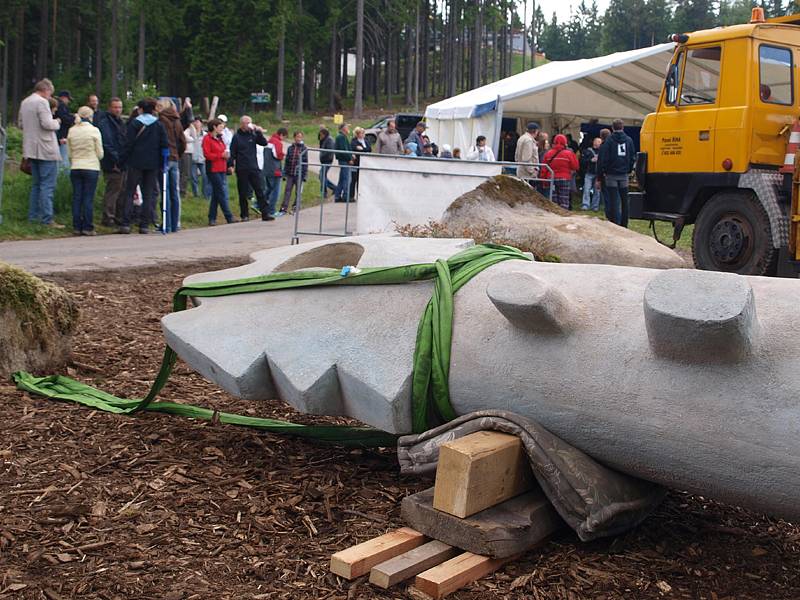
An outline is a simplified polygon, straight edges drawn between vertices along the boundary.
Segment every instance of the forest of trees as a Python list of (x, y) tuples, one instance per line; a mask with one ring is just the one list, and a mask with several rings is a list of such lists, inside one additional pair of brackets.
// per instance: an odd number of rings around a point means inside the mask
[[(37, 79), (47, 76), (78, 98), (93, 90), (106, 100), (112, 94), (135, 100), (146, 92), (195, 97), (218, 95), (228, 111), (244, 107), (251, 92), (263, 90), (271, 93), (276, 112), (336, 109), (345, 97), (351, 99), (357, 115), (366, 101), (389, 108), (394, 104), (411, 105), (423, 98), (445, 97), (510, 75), (520, 58), (511, 50), (514, 33), (523, 30), (549, 60), (582, 58), (661, 43), (669, 33), (748, 21), (752, 5), (763, 5), (769, 17), (794, 12), (795, 0), (612, 0), (603, 14), (594, 3), (581, 0), (564, 23), (545, 15), (534, 0), (256, 0), (171, 0), (160, 4), (136, 0), (5, 0), (0, 19), (0, 115), (10, 115)], [(347, 53), (356, 54), (362, 67), (354, 78), (345, 77)]]

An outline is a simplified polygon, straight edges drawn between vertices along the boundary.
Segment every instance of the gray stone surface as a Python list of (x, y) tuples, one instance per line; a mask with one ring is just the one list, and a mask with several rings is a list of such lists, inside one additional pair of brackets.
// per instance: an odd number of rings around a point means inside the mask
[(406, 497), (401, 502), (401, 515), (406, 524), (427, 536), (472, 553), (499, 558), (507, 558), (526, 551), (541, 543), (550, 535), (566, 525), (539, 487), (533, 490), (505, 501), (466, 518), (460, 518), (435, 509), (432, 506), (434, 487)]
[[(477, 275), (456, 294), (450, 378), (451, 400), (457, 415), (488, 408), (508, 410), (534, 419), (565, 441), (612, 468), (655, 482), (792, 519), (800, 518), (800, 384), (797, 373), (800, 281), (677, 270), (673, 272), (614, 266), (506, 261)], [(163, 318), (168, 343), (192, 366), (233, 393), (253, 400), (278, 395), (305, 412), (346, 414), (387, 431), (406, 433), (410, 430), (410, 376), (417, 324), (433, 285), (423, 282), (396, 286), (344, 287), (275, 292), (204, 300), (199, 308)], [(470, 241), (365, 236), (346, 240), (362, 247), (359, 266), (424, 262), (455, 253)], [(257, 252), (255, 262), (241, 268), (196, 276), (190, 280), (224, 279), (270, 271), (290, 260), (294, 268), (311, 268), (341, 240)], [(708, 359), (726, 340), (742, 350)], [(338, 247), (343, 256), (358, 256), (359, 248)], [(540, 324), (562, 323), (556, 334)], [(692, 336), (681, 352), (680, 339)], [(526, 314), (538, 325), (529, 327)]]

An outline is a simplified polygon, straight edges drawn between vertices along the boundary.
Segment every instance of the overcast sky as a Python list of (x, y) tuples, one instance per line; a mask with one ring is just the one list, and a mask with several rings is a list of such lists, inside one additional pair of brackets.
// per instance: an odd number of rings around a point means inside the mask
[[(557, 13), (560, 22), (568, 19), (571, 11), (571, 6), (577, 6), (581, 0), (536, 0), (537, 4), (541, 7), (547, 21), (549, 22), (553, 12)], [(598, 11), (601, 15), (608, 6), (609, 0), (597, 0)], [(528, 13), (529, 15), (533, 4), (532, 0), (527, 0), (528, 4)], [(525, 0), (520, 1), (520, 14), (522, 14), (523, 7), (522, 4)], [(591, 6), (591, 0), (586, 0), (587, 5)]]

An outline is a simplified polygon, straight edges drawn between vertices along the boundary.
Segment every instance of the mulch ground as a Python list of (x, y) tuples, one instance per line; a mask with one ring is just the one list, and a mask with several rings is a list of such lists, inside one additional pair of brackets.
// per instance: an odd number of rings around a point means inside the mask
[[(331, 553), (403, 525), (399, 509), (400, 498), (429, 486), (431, 482), (399, 476), (394, 450), (368, 451), (340, 449), (235, 427), (149, 413), (134, 417), (118, 416), (28, 396), (0, 383), (0, 598), (201, 599), (380, 599), (410, 597), (403, 586), (387, 592), (370, 587), (364, 578), (350, 583), (327, 572)], [(567, 532), (496, 573), (452, 595), (456, 599), (628, 599), (632, 598), (779, 599), (800, 598), (800, 527), (695, 496), (674, 492), (642, 526), (620, 537), (584, 544)], [(163, 350), (158, 318), (169, 310), (171, 293), (190, 272), (233, 266), (241, 261), (210, 263), (50, 277), (77, 295), (83, 313), (69, 374), (121, 396), (143, 396), (154, 376)], [(255, 405), (232, 398), (181, 364), (161, 398), (263, 416), (310, 421), (278, 401)]]

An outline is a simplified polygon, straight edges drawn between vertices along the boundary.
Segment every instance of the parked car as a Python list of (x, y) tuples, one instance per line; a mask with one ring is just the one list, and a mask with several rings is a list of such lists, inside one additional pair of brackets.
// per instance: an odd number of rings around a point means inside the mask
[(397, 129), (400, 134), (402, 139), (405, 140), (414, 128), (418, 122), (424, 120), (424, 115), (411, 113), (399, 113), (395, 115), (391, 115), (381, 118), (372, 125), (365, 129), (365, 136), (371, 145), (375, 144), (377, 140), (377, 136), (382, 130), (386, 128), (387, 122), (391, 119), (395, 119)]

